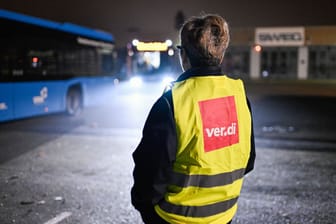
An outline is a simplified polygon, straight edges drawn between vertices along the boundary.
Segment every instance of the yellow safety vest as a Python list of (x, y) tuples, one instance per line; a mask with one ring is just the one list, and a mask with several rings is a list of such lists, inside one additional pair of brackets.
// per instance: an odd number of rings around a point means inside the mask
[(163, 200), (154, 207), (157, 213), (168, 222), (181, 224), (204, 223), (214, 223), (223, 224), (229, 222), (235, 214), (237, 209), (237, 202), (243, 182), (243, 178), (250, 153), (251, 123), (251, 115), (248, 107), (243, 84), (241, 80), (234, 80), (224, 76), (202, 76), (198, 77), (192, 77), (186, 80), (175, 83), (172, 89), (174, 112), (178, 142), (176, 160), (173, 167), (173, 177)]

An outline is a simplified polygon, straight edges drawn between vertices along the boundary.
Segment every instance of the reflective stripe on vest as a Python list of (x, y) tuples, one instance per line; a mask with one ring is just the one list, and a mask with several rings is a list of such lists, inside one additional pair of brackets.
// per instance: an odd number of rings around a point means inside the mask
[(173, 174), (164, 200), (154, 207), (156, 212), (164, 219), (171, 223), (227, 223), (232, 219), (237, 209), (237, 202), (243, 182), (243, 178), (250, 152), (251, 122), (251, 116), (247, 105), (245, 91), (241, 81), (231, 79), (225, 76), (197, 76), (174, 84), (172, 91), (178, 145), (176, 159), (173, 168)]
[(189, 175), (173, 172), (170, 184), (173, 185), (181, 187), (195, 186), (200, 187), (213, 187), (225, 185), (230, 184), (244, 176), (245, 170), (244, 168), (230, 172), (213, 175)]
[(232, 207), (233, 207), (233, 205), (237, 203), (238, 197), (225, 201), (212, 204), (203, 206), (190, 206), (176, 205), (163, 201), (159, 205), (162, 210), (171, 212), (172, 213), (183, 216), (187, 215), (191, 217), (206, 217), (210, 216), (226, 211)]

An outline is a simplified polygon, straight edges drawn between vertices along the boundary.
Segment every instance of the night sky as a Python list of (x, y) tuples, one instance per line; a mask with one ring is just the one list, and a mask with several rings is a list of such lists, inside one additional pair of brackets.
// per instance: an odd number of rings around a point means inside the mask
[(76, 24), (104, 30), (112, 33), (116, 39), (117, 45), (121, 46), (135, 38), (146, 41), (161, 40), (169, 38), (175, 41), (177, 36), (177, 31), (174, 26), (176, 13), (181, 10), (186, 18), (195, 15), (202, 13), (216, 13), (222, 15), (228, 22), (231, 27), (236, 27), (279, 26), (293, 26), (336, 25), (336, 0), (282, 0), (277, 1), (267, 0), (162, 0), (84, 0), (80, 1), (76, 0), (0, 0), (0, 8), (14, 11), (61, 22), (71, 22)]

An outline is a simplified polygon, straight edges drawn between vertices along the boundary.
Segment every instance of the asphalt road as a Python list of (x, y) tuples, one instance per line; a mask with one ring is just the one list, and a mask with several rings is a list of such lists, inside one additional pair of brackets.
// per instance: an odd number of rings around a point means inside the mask
[(280, 81), (280, 82), (265, 81), (251, 84), (247, 83), (247, 93), (251, 101), (254, 123), (255, 134), (261, 144), (270, 147), (282, 147), (300, 149), (315, 149), (319, 150), (326, 149), (334, 150), (336, 141), (336, 83), (332, 81), (326, 82), (317, 81), (297, 82)]
[[(129, 193), (132, 183), (131, 173), (133, 168), (131, 154), (140, 140), (142, 127), (151, 106), (163, 89), (152, 83), (139, 88), (131, 88), (123, 83), (111, 91), (111, 100), (105, 105), (89, 108), (79, 117), (70, 117), (60, 114), (34, 118), (0, 124), (0, 223), (47, 224), (66, 223), (77, 224), (111, 223), (115, 224), (142, 223), (138, 213), (131, 206)], [(320, 93), (304, 95), (285, 91), (284, 95), (279, 89), (268, 94), (265, 89), (248, 86), (248, 94), (251, 100), (255, 123), (255, 130), (257, 146), (257, 157), (255, 170), (246, 177), (239, 203), (239, 209), (233, 223), (253, 224), (258, 223), (336, 223), (336, 195), (334, 194), (336, 186), (335, 119), (335, 98)]]

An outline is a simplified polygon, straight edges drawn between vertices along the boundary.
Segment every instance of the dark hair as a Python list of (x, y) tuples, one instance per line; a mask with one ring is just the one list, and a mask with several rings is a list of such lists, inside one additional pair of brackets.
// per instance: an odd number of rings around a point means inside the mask
[(229, 30), (227, 22), (219, 15), (212, 14), (208, 14), (197, 17), (192, 17), (184, 23), (180, 31), (181, 44), (184, 51), (185, 50), (192, 66), (194, 67), (203, 66), (208, 66), (219, 65), (223, 58), (226, 49), (227, 49), (229, 41)]

